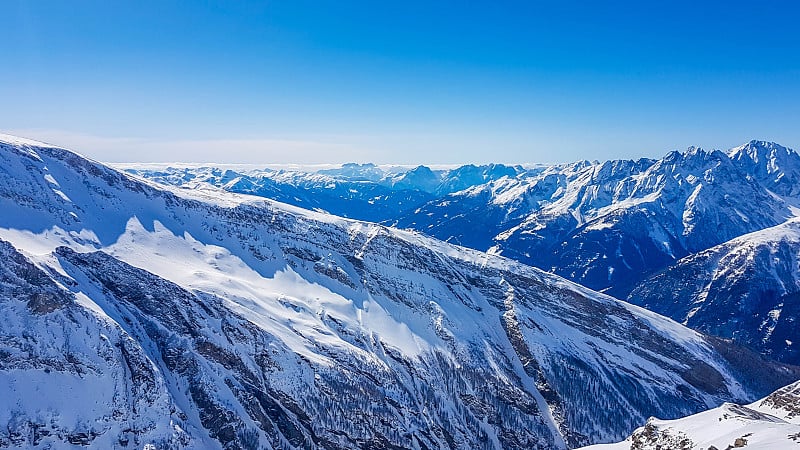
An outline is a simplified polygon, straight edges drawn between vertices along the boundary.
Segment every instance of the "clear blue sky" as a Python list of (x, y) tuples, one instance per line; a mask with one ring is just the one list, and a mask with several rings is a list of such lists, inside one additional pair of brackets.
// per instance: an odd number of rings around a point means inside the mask
[(690, 145), (724, 149), (753, 138), (773, 140), (797, 149), (800, 142), (800, 7), (796, 1), (711, 2), (589, 1), (506, 2), (324, 1), (285, 0), (254, 2), (139, 0), (1, 0), (2, 33), (0, 48), (0, 130), (65, 145), (105, 161), (335, 162), (364, 161), (387, 163), (540, 162), (656, 156)]

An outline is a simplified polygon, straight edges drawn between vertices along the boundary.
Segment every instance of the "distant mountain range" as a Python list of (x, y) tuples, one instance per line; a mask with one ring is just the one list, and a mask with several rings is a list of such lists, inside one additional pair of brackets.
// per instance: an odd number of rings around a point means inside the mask
[[(505, 257), (452, 245), (416, 232), (328, 215), (265, 199), (226, 192), (203, 183), (194, 174), (217, 178), (229, 187), (257, 177), (201, 169), (161, 177), (187, 177), (188, 189), (145, 181), (52, 145), (0, 136), (0, 387), (0, 447), (24, 448), (86, 446), (97, 448), (510, 449), (569, 448), (624, 439), (650, 417), (677, 418), (729, 402), (748, 403), (800, 378), (800, 368), (771, 361), (725, 340), (702, 335), (662, 316)], [(487, 177), (484, 183), (454, 193), (437, 194), (439, 186), (409, 190), (387, 181), (343, 181), (330, 189), (320, 182), (333, 179), (331, 174), (274, 174), (262, 179), (319, 180), (319, 188), (346, 192), (363, 182), (392, 193), (435, 195), (456, 199), (472, 190), (513, 181), (499, 165), (467, 170)], [(595, 171), (597, 164), (563, 166), (565, 172)], [(549, 177), (544, 168), (539, 175), (518, 173), (515, 178)], [(787, 212), (773, 197), (776, 215)], [(697, 159), (718, 158), (696, 151)]]
[[(383, 172), (378, 166), (353, 164), (314, 173), (263, 170), (244, 173), (207, 168), (127, 169), (131, 172), (151, 180), (188, 188), (211, 185), (233, 192), (257, 195), (338, 215), (419, 231), (447, 242), (502, 255), (564, 277), (585, 286), (646, 307), (702, 331), (733, 339), (778, 360), (798, 364), (800, 357), (792, 336), (800, 336), (796, 312), (798, 287), (796, 262), (797, 246), (793, 239), (781, 239), (782, 252), (779, 263), (765, 259), (777, 242), (757, 250), (764, 242), (763, 236), (751, 233), (776, 227), (778, 234), (800, 212), (800, 155), (773, 142), (753, 141), (725, 152), (691, 148), (684, 152), (673, 151), (660, 159), (619, 160), (530, 167), (498, 165), (468, 166), (446, 170), (432, 170), (422, 166), (404, 171)], [(716, 255), (744, 246), (763, 256), (745, 272), (716, 265), (743, 262), (732, 258), (707, 258), (707, 249)], [(718, 276), (721, 272), (727, 273), (724, 284)], [(671, 287), (666, 292), (661, 283)]]

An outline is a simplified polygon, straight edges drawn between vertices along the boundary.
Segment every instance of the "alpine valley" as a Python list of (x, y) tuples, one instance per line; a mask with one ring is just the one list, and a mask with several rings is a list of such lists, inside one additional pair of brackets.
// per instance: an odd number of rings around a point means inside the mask
[[(800, 156), (775, 144), (753, 142), (728, 152), (673, 152), (662, 159), (529, 167), (493, 165), (442, 169), (350, 165), (313, 172), (271, 170), (241, 171), (211, 167), (113, 168), (53, 145), (1, 135), (0, 152), (0, 448), (440, 449), (561, 449), (621, 441), (624, 448), (687, 448), (739, 438), (780, 448), (797, 443), (797, 357), (791, 337), (797, 336), (798, 241), (794, 214), (800, 177)], [(694, 418), (719, 431), (697, 434)], [(661, 312), (708, 334), (693, 330), (657, 313)]]

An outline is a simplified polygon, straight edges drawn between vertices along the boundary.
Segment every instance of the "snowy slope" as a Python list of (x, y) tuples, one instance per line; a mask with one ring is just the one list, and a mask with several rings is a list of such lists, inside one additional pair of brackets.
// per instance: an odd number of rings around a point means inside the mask
[(134, 178), (59, 148), (2, 137), (0, 147), (0, 215), (2, 315), (14, 319), (0, 325), (1, 416), (0, 445), (22, 447), (79, 441), (99, 448), (118, 447), (267, 448), (561, 448), (622, 439), (649, 416), (679, 417), (730, 401), (750, 401), (799, 377), (798, 369), (769, 363), (719, 340), (705, 338), (667, 319), (507, 259), (457, 247), (414, 233), (307, 211), (283, 204), (208, 188), (172, 190)]
[(587, 447), (583, 450), (644, 450), (669, 449), (702, 450), (711, 449), (752, 448), (762, 450), (783, 450), (800, 448), (800, 383), (794, 383), (771, 394), (763, 399), (747, 405), (727, 403), (717, 408), (684, 418), (673, 420), (660, 420), (652, 417), (644, 427), (638, 429), (625, 441), (614, 444), (598, 445)]
[(0, 307), (3, 319), (0, 323), (0, 406), (0, 448), (39, 446), (91, 443), (99, 448), (110, 448), (125, 443), (138, 447), (143, 443), (153, 443), (161, 447), (189, 443), (189, 436), (182, 428), (187, 427), (202, 442), (201, 429), (193, 429), (176, 414), (174, 402), (157, 368), (137, 343), (121, 328), (87, 306), (92, 302), (85, 297), (71, 295), (6, 242), (0, 242)]
[(640, 283), (628, 297), (629, 301), (670, 317), (692, 328), (708, 333), (729, 338), (781, 361), (796, 364), (800, 363), (800, 267), (800, 219), (792, 219), (780, 225), (745, 235), (709, 249), (683, 258), (664, 270)]

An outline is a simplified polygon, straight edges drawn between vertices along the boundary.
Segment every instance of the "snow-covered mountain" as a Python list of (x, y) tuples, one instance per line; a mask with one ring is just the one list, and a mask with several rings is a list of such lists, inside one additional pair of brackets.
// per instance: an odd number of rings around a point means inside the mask
[(140, 180), (60, 148), (4, 136), (0, 148), (0, 310), (0, 447), (88, 444), (100, 448), (562, 448), (621, 439), (651, 416), (679, 417), (730, 401), (748, 402), (800, 377), (799, 369), (772, 363), (722, 340), (705, 337), (663, 317), (505, 258), (457, 247), (415, 233), (308, 211), (276, 202), (209, 188), (170, 189)]
[(529, 176), (501, 179), (438, 199), (399, 219), (396, 225), (421, 230), (437, 237), (479, 249), (486, 249), (553, 272), (594, 289), (624, 297), (637, 282), (679, 258), (747, 233), (779, 224), (793, 215), (790, 205), (770, 192), (722, 152), (692, 148), (685, 152), (672, 152), (660, 160), (612, 161), (601, 163), (581, 162), (563, 166), (554, 166)]
[(718, 336), (728, 337), (779, 360), (796, 364), (800, 363), (800, 269), (800, 219), (793, 219), (783, 224), (739, 237), (715, 247), (686, 257), (640, 283), (628, 297), (629, 301), (670, 317), (694, 329)]
[(748, 448), (763, 450), (786, 450), (800, 447), (800, 381), (776, 391), (765, 398), (748, 405), (727, 403), (717, 408), (684, 418), (672, 420), (649, 419), (646, 425), (638, 429), (626, 440), (617, 444), (595, 445), (583, 450), (653, 450), (670, 449), (693, 450)]
[(214, 186), (236, 193), (260, 196), (308, 209), (328, 212), (336, 215), (374, 222), (384, 222), (403, 212), (412, 210), (432, 199), (433, 195), (421, 189), (395, 189), (387, 178), (383, 183), (368, 179), (376, 174), (369, 169), (379, 170), (371, 165), (351, 165), (338, 169), (327, 169), (314, 173), (269, 169), (241, 171), (211, 167), (166, 167), (157, 169), (149, 168), (128, 168), (127, 171), (160, 183), (190, 188)]
[(800, 155), (792, 150), (772, 142), (752, 141), (741, 146), (732, 149), (727, 153), (737, 166), (772, 192), (785, 197), (797, 197), (800, 193)]

